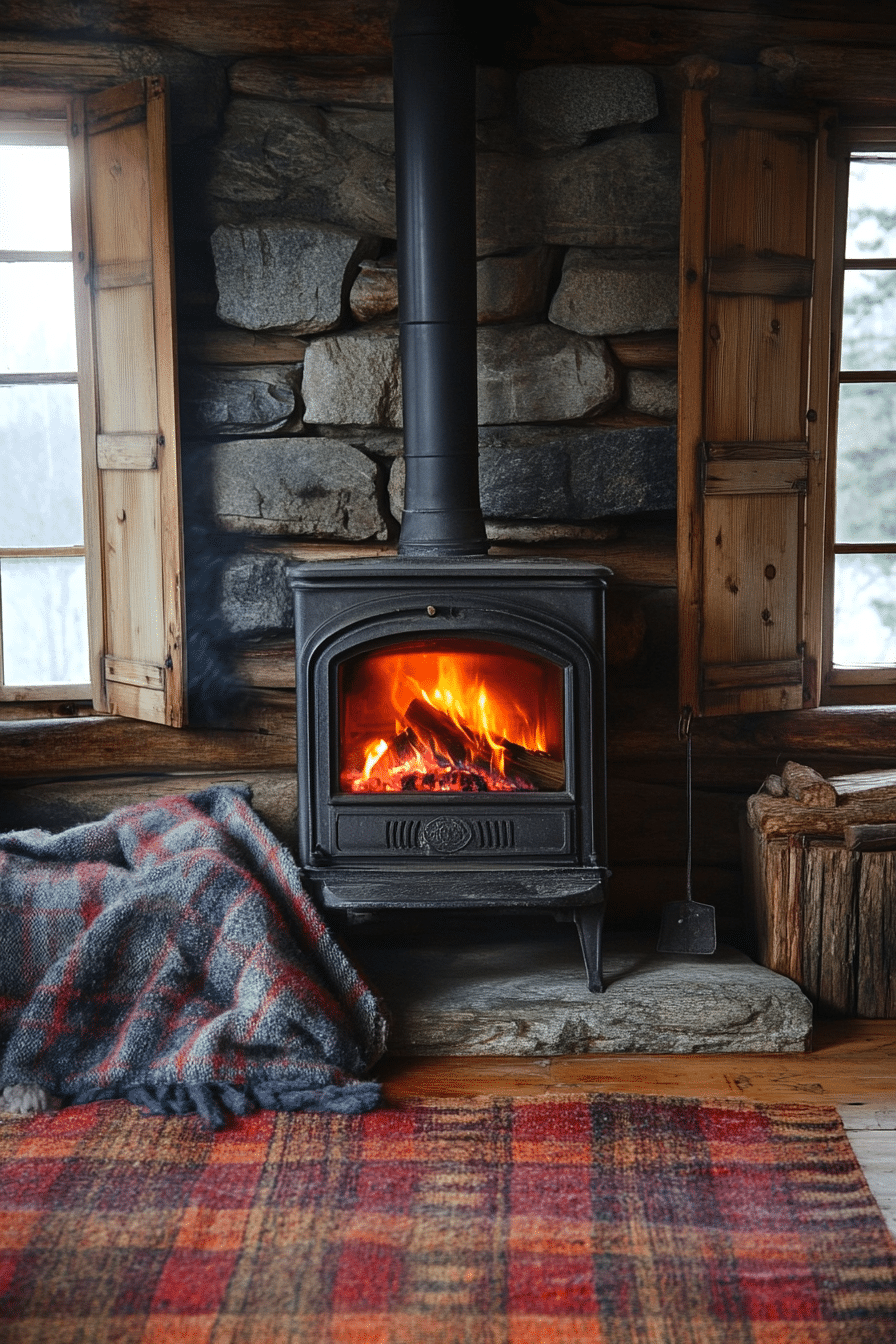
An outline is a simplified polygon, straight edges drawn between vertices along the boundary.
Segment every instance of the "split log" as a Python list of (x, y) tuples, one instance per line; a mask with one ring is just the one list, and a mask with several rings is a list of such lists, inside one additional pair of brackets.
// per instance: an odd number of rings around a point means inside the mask
[(829, 808), (809, 808), (788, 798), (776, 799), (764, 794), (755, 794), (748, 799), (747, 812), (751, 826), (767, 838), (794, 836), (824, 837), (836, 843), (843, 843), (846, 827), (857, 825), (876, 825), (893, 821), (893, 805), (886, 800), (860, 800)]
[(864, 853), (896, 851), (896, 823), (889, 823), (848, 825), (844, 829), (844, 838), (847, 849)]
[(838, 804), (860, 800), (891, 800), (894, 808), (894, 818), (896, 818), (896, 770), (885, 770), (865, 771), (849, 775), (830, 777), (828, 781), (835, 790)]
[(781, 779), (787, 794), (801, 804), (808, 807), (834, 807), (837, 803), (836, 790), (816, 770), (789, 760), (782, 771)]

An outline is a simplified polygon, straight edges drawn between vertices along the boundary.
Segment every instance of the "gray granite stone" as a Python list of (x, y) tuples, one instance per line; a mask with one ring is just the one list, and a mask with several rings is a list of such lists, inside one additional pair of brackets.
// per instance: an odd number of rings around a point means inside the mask
[(582, 145), (594, 131), (622, 125), (647, 122), (659, 115), (654, 81), (647, 71), (631, 66), (563, 65), (538, 67), (521, 73), (517, 85), (517, 103), (520, 116), (529, 127), (562, 142)]
[(670, 371), (633, 370), (628, 373), (627, 384), (626, 403), (632, 410), (662, 418), (674, 418), (677, 414), (677, 375)]
[(680, 141), (671, 134), (632, 133), (566, 152), (532, 156), (511, 152), (480, 152), (477, 158), (477, 250), (479, 256), (546, 243), (574, 246), (672, 251), (677, 247), (680, 205)]
[(603, 342), (593, 338), (569, 334), (546, 323), (520, 327), (481, 327), (478, 336), (478, 400), (480, 424), (504, 424), (575, 419), (597, 413), (613, 404), (619, 391), (615, 366)]
[(677, 136), (665, 134), (633, 134), (591, 145), (564, 155), (548, 155), (538, 161), (538, 203), (541, 212), (544, 241), (573, 246), (639, 248), (669, 250), (677, 247), (680, 204), (680, 142)]
[[(479, 475), (483, 513), (491, 520), (575, 522), (675, 508), (676, 499), (676, 436), (673, 428), (664, 426), (611, 429), (598, 426), (567, 427), (496, 426), (479, 429)], [(397, 520), (401, 518), (404, 494), (404, 462), (400, 456), (393, 464), (389, 480), (390, 509)]]
[(480, 483), (484, 512), (490, 517), (579, 520), (675, 508), (676, 498), (676, 439), (674, 430), (666, 427), (607, 429), (597, 426), (548, 428), (541, 434), (531, 427), (515, 431), (513, 426), (497, 426), (480, 434)]
[(215, 521), (222, 530), (315, 539), (346, 540), (386, 539), (387, 532), (377, 504), (377, 466), (350, 444), (336, 440), (297, 437), (236, 440), (215, 445), (212, 457), (212, 493)]
[(221, 578), (221, 616), (227, 633), (235, 637), (254, 639), (270, 636), (286, 636), (294, 627), (293, 595), (285, 577), (285, 562), (280, 556), (268, 553), (245, 553), (230, 558), (223, 567)]
[(390, 153), (385, 152), (384, 118), (391, 119), (390, 112), (369, 111), (350, 121), (322, 109), (293, 102), (237, 97), (228, 106), (223, 133), (213, 153), (208, 187), (210, 207), (215, 223), (253, 223), (260, 219), (311, 220), (386, 237), (395, 237), (394, 192), (394, 163)]
[(547, 306), (548, 287), (555, 267), (557, 254), (554, 249), (542, 247), (526, 249), (511, 255), (488, 256), (477, 261), (477, 302), (479, 323), (484, 324), (530, 320), (543, 314)]
[(305, 356), (303, 386), (306, 421), (311, 424), (364, 425), (394, 428), (402, 425), (401, 372), (397, 329), (393, 325), (372, 326), (311, 342)]
[(811, 1005), (795, 983), (758, 965), (736, 950), (722, 946), (712, 957), (661, 955), (651, 943), (632, 939), (608, 940), (604, 953), (605, 993), (589, 993), (575, 931), (562, 925), (551, 935), (516, 934), (501, 940), (470, 933), (466, 941), (450, 936), (438, 942), (365, 943), (363, 930), (358, 931), (351, 949), (378, 988), (392, 1017), (389, 1047), (394, 1054), (543, 1056), (556, 1054), (661, 1053), (797, 1053), (808, 1049), (812, 1019)]
[(676, 327), (678, 319), (678, 285), (677, 262), (675, 258), (651, 260), (608, 258), (588, 249), (570, 248), (564, 260), (561, 278), (549, 309), (549, 320), (564, 328), (585, 334), (608, 336), (634, 332), (663, 330)]
[(520, 153), (485, 151), (477, 153), (476, 184), (476, 198), (477, 256), (542, 245), (543, 241), (543, 211), (540, 193), (538, 160)]
[(329, 227), (281, 222), (218, 226), (211, 239), (219, 297), (216, 314), (227, 323), (250, 330), (280, 329), (296, 334), (310, 334), (332, 329), (339, 324), (358, 261), (375, 247), (372, 239)]
[(192, 435), (217, 437), (224, 434), (275, 433), (288, 425), (292, 428), (300, 425), (299, 394), (302, 377), (302, 365), (284, 365), (222, 366), (186, 370), (181, 379), (181, 408), (185, 432)]

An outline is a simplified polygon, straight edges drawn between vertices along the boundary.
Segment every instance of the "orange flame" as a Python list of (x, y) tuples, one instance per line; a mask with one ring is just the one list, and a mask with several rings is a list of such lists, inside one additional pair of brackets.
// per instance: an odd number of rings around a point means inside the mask
[[(514, 791), (563, 787), (550, 781), (562, 768), (562, 759), (548, 750), (550, 731), (537, 674), (535, 687), (526, 684), (527, 660), (518, 657), (518, 667), (504, 667), (505, 660), (495, 659), (496, 674), (491, 678), (473, 670), (483, 659), (449, 653), (410, 653), (379, 658), (372, 691), (366, 687), (351, 708), (370, 711), (370, 699), (388, 698), (388, 715), (396, 729), (390, 742), (382, 731), (366, 739), (357, 756), (358, 766), (346, 760), (342, 785), (355, 792), (451, 792)], [(553, 737), (559, 737), (559, 703), (553, 705)]]

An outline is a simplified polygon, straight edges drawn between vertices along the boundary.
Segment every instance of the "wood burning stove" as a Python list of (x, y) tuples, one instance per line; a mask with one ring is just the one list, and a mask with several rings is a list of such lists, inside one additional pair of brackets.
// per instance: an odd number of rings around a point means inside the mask
[(396, 177), (406, 488), (399, 554), (394, 558), (306, 563), (289, 567), (295, 599), (297, 649), (299, 856), (308, 883), (329, 909), (538, 907), (569, 914), (578, 924), (590, 989), (601, 990), (601, 934), (606, 876), (603, 603), (606, 569), (590, 563), (536, 558), (489, 558), (478, 490), (476, 382), (474, 69), (464, 16), (451, 0), (411, 0), (400, 4), (393, 29), (395, 87)]
[(311, 562), (291, 567), (297, 630), (299, 853), (305, 876), (325, 907), (344, 910), (437, 907), (539, 906), (572, 914), (578, 925), (591, 989), (601, 990), (600, 941), (605, 892), (603, 607), (604, 571), (591, 564), (537, 559), (409, 560), (398, 557), (373, 561)]

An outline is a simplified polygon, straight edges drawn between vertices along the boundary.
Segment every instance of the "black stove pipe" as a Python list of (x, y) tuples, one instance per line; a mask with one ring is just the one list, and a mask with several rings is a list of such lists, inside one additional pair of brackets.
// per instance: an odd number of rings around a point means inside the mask
[(406, 490), (398, 554), (426, 556), (483, 556), (488, 550), (479, 496), (476, 325), (475, 186), (475, 65), (460, 6), (448, 0), (401, 0), (393, 26), (397, 233)]

